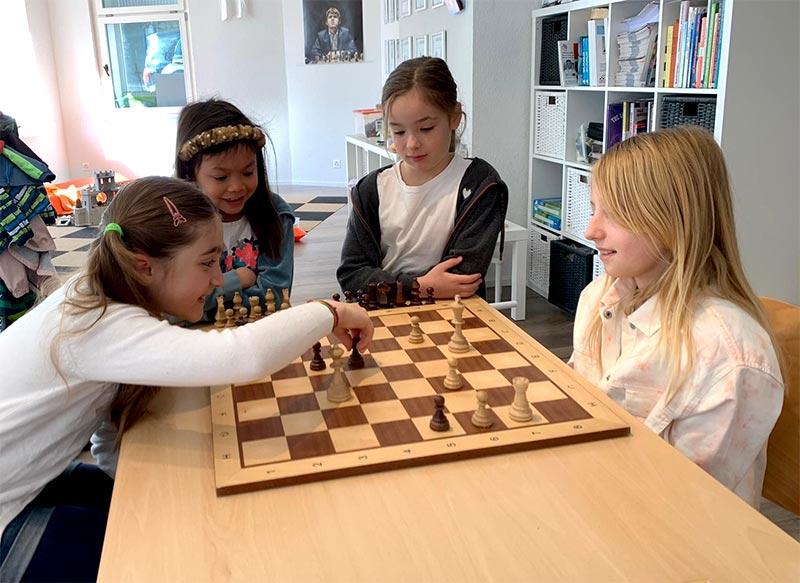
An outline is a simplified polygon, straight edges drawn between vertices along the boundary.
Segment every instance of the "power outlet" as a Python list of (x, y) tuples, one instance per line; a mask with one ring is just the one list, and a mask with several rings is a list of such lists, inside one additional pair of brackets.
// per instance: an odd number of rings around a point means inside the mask
[(332, 161), (332, 167), (335, 169), (340, 169), (341, 167), (341, 160), (335, 159), (333, 160)]
[(82, 169), (85, 173), (89, 173), (90, 171), (90, 164), (87, 162), (83, 162), (81, 165)]

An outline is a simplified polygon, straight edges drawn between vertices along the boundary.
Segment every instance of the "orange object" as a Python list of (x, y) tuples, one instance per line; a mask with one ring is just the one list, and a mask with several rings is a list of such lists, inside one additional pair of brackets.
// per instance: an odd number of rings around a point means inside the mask
[(296, 242), (301, 240), (304, 236), (308, 233), (296, 225), (294, 227), (294, 238)]
[(74, 185), (69, 185), (65, 189), (53, 184), (46, 184), (45, 187), (49, 200), (57, 215), (66, 215), (72, 213), (79, 197), (79, 189)]
[(96, 200), (98, 204), (103, 204), (107, 202), (107, 197), (106, 193), (101, 191), (96, 196)]

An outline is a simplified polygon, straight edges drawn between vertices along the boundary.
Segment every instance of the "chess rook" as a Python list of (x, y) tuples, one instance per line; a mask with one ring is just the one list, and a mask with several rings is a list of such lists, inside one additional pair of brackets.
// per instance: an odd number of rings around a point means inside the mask
[(512, 420), (519, 422), (525, 422), (530, 421), (533, 417), (533, 413), (527, 398), (527, 389), (530, 381), (524, 377), (513, 377), (512, 382), (515, 392), (514, 400), (510, 409), (509, 415)]

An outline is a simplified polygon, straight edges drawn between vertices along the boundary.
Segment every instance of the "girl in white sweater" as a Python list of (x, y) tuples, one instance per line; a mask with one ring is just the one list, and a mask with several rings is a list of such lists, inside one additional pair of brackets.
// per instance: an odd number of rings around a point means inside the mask
[(366, 312), (352, 303), (312, 302), (286, 310), (243, 327), (210, 332), (172, 326), (161, 317), (167, 314), (188, 322), (201, 319), (206, 298), (222, 281), (219, 258), (222, 247), (222, 224), (213, 203), (191, 184), (176, 179), (155, 177), (139, 179), (122, 189), (105, 213), (106, 228), (93, 244), (84, 270), (0, 335), (0, 450), (0, 580), (92, 580), (96, 577), (111, 491), (112, 479), (95, 467), (71, 464), (92, 435), (102, 426), (97, 451), (112, 452), (122, 433), (142, 415), (157, 386), (195, 386), (252, 381), (284, 367), (323, 336), (333, 332), (348, 349), (356, 332), (360, 335), (359, 349), (369, 346), (373, 327)]

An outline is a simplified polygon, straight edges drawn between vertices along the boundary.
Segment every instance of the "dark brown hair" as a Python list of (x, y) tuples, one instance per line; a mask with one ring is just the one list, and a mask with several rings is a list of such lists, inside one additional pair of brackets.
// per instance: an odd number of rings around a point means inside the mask
[(283, 236), (283, 230), (279, 215), (272, 201), (272, 193), (269, 185), (263, 151), (253, 139), (232, 140), (205, 148), (187, 161), (180, 160), (178, 153), (183, 144), (199, 134), (216, 128), (234, 125), (246, 125), (258, 127), (234, 105), (226, 101), (217, 99), (211, 99), (188, 104), (182, 109), (179, 117), (176, 140), (175, 173), (178, 178), (196, 182), (197, 171), (204, 157), (214, 155), (244, 146), (256, 154), (258, 182), (255, 192), (246, 203), (244, 207), (244, 214), (252, 228), (259, 243), (260, 251), (272, 259), (279, 259)]
[(457, 98), (457, 86), (445, 61), (439, 58), (431, 57), (419, 57), (404, 61), (390, 74), (383, 87), (381, 102), (385, 123), (388, 128), (388, 112), (395, 99), (415, 89), (433, 106), (445, 112), (448, 116), (459, 115), (466, 117)]
[[(92, 243), (86, 265), (79, 276), (74, 289), (65, 295), (64, 309), (70, 314), (80, 314), (99, 309), (97, 318), (89, 328), (100, 319), (112, 301), (141, 306), (156, 316), (156, 307), (136, 266), (136, 253), (143, 253), (153, 258), (169, 260), (182, 248), (193, 243), (209, 226), (209, 222), (219, 216), (212, 202), (191, 183), (173, 178), (161, 177), (148, 177), (133, 181), (120, 190), (104, 214), (101, 235)], [(111, 405), (111, 417), (119, 429), (118, 437), (144, 413), (148, 402), (155, 394), (157, 388), (135, 385), (121, 385)], [(176, 226), (165, 196), (187, 222)], [(103, 233), (104, 225), (115, 222), (122, 228), (122, 236), (114, 231)], [(57, 340), (50, 348), (57, 369)], [(61, 335), (76, 334), (86, 330), (65, 331)]]

